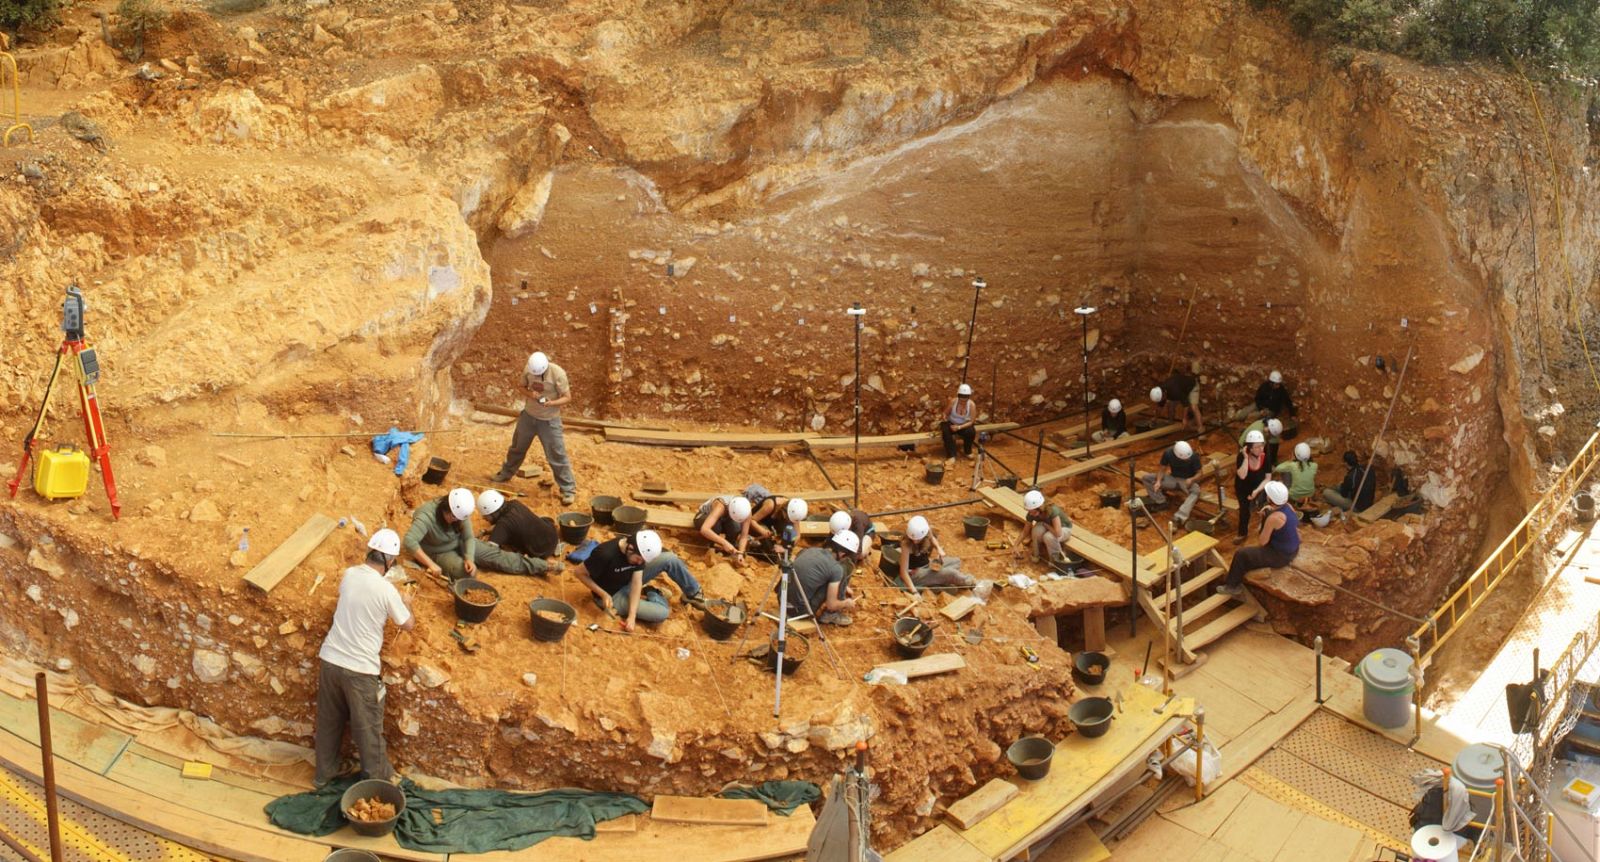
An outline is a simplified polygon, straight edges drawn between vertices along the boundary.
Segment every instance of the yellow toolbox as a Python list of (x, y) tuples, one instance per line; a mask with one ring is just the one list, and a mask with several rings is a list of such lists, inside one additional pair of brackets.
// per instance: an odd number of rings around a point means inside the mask
[(37, 493), (47, 499), (77, 498), (85, 494), (88, 485), (90, 470), (90, 459), (86, 453), (73, 444), (59, 444), (55, 447), (42, 450), (39, 454), (34, 479), (34, 486)]

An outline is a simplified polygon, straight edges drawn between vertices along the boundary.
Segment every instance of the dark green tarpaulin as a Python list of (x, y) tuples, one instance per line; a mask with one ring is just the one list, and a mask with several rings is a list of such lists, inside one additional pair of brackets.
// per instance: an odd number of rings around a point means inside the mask
[(820, 798), (821, 792), (819, 786), (813, 783), (804, 781), (769, 781), (753, 786), (735, 786), (723, 789), (718, 795), (724, 798), (737, 799), (754, 799), (765, 803), (770, 810), (782, 815), (787, 816), (801, 805), (808, 804)]
[[(393, 835), (400, 846), (412, 850), (445, 853), (471, 853), (523, 849), (555, 835), (593, 839), (596, 823), (630, 814), (647, 812), (650, 806), (633, 795), (563, 789), (532, 793), (514, 793), (496, 790), (423, 790), (407, 779), (401, 785), (408, 803)], [(342, 794), (355, 780), (346, 778), (315, 791), (281, 797), (266, 805), (266, 811), (273, 824), (296, 833), (319, 836), (333, 833), (346, 823), (339, 806)]]

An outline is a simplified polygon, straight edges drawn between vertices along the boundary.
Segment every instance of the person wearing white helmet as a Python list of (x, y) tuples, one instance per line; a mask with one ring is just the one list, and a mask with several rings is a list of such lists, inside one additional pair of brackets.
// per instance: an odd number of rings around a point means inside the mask
[(564, 443), (561, 407), (569, 402), (572, 396), (567, 373), (562, 367), (552, 362), (541, 352), (535, 352), (528, 358), (522, 380), (522, 387), (526, 396), (524, 409), (519, 415), (511, 444), (499, 472), (492, 477), (495, 482), (508, 482), (521, 466), (534, 439), (539, 440), (560, 494), (562, 505), (570, 505), (576, 500), (576, 483)]
[(473, 532), (471, 517), (477, 507), (474, 495), (467, 488), (455, 488), (445, 496), (432, 499), (417, 508), (403, 542), (404, 549), (433, 576), (444, 575), (453, 581), (462, 577), (475, 575), (478, 569), (475, 560), (477, 542)]
[(750, 499), (741, 493), (715, 496), (703, 502), (697, 510), (693, 523), (696, 530), (714, 547), (731, 556), (735, 565), (744, 562), (744, 553), (750, 530), (749, 522), (754, 508)]
[(1238, 522), (1237, 537), (1241, 542), (1247, 538), (1253, 508), (1258, 506), (1261, 493), (1266, 483), (1271, 477), (1271, 462), (1268, 457), (1265, 436), (1261, 430), (1249, 430), (1245, 434), (1236, 458), (1234, 477), (1234, 492), (1238, 507)]
[(871, 553), (873, 537), (876, 533), (876, 525), (868, 513), (860, 508), (851, 508), (837, 512), (830, 516), (830, 533), (837, 533), (841, 530), (835, 528), (837, 524), (844, 523), (843, 529), (853, 533), (857, 539), (857, 549), (852, 560), (858, 564), (866, 561)]
[(642, 530), (633, 536), (619, 536), (596, 546), (582, 563), (572, 570), (577, 578), (591, 593), (596, 606), (608, 614), (620, 618), (624, 631), (634, 631), (638, 622), (659, 623), (667, 619), (670, 612), (669, 600), (663, 591), (649, 583), (663, 574), (678, 587), (686, 604), (701, 608), (705, 606), (701, 587), (678, 555), (664, 549), (661, 537), (654, 530)]
[(1065, 562), (1064, 548), (1070, 537), (1072, 522), (1064, 510), (1057, 505), (1048, 503), (1044, 493), (1038, 489), (1032, 489), (1025, 493), (1023, 500), (1025, 512), (1023, 529), (1018, 538), (1016, 555), (1019, 559), (1025, 554), (1034, 561)]
[(548, 569), (547, 559), (560, 556), (559, 532), (551, 518), (540, 516), (519, 500), (507, 500), (500, 491), (489, 489), (479, 493), (477, 500), (477, 510), (491, 525), (486, 540), (480, 539), (478, 544), (479, 554), (476, 559), (480, 568), (501, 571), (492, 560), (486, 560), (482, 552), (486, 545), (491, 545), (503, 551), (532, 558), (538, 562), (536, 574), (542, 573)]
[(1289, 490), (1283, 483), (1273, 480), (1264, 483), (1262, 490), (1265, 500), (1261, 527), (1253, 543), (1236, 549), (1224, 584), (1218, 587), (1218, 592), (1228, 595), (1238, 595), (1243, 589), (1243, 582), (1247, 571), (1263, 568), (1281, 568), (1290, 564), (1296, 556), (1300, 547), (1299, 515), (1289, 501)]
[(924, 516), (916, 515), (909, 519), (899, 546), (899, 576), (902, 586), (920, 601), (921, 595), (917, 588), (949, 586), (969, 587), (975, 584), (975, 579), (960, 570), (961, 558), (947, 555), (939, 542), (929, 522)]
[(1246, 426), (1239, 436), (1239, 441), (1241, 446), (1245, 444), (1245, 438), (1252, 432), (1258, 432), (1264, 437), (1266, 454), (1269, 461), (1276, 463), (1278, 454), (1278, 449), (1282, 439), (1283, 427), (1282, 421), (1276, 418), (1258, 419)]
[(793, 620), (813, 613), (818, 623), (842, 626), (849, 626), (853, 621), (848, 612), (856, 606), (856, 599), (851, 594), (849, 583), (854, 566), (854, 560), (861, 550), (861, 541), (855, 533), (847, 529), (833, 534), (824, 545), (803, 550), (794, 558), (790, 572), (788, 615)]
[(1172, 522), (1175, 527), (1182, 527), (1187, 521), (1200, 496), (1202, 460), (1191, 444), (1186, 441), (1178, 441), (1162, 453), (1158, 465), (1158, 472), (1142, 472), (1139, 477), (1151, 501), (1159, 506), (1166, 503), (1165, 491), (1179, 491), (1186, 497), (1174, 514)]
[(945, 413), (940, 422), (940, 432), (947, 463), (954, 463), (957, 455), (956, 438), (961, 438), (964, 456), (971, 457), (976, 439), (976, 411), (972, 397), (973, 391), (971, 386), (963, 382), (958, 386), (955, 397), (950, 402)]
[(1274, 473), (1288, 477), (1289, 500), (1297, 507), (1304, 508), (1308, 505), (1316, 490), (1316, 478), (1318, 466), (1313, 460), (1310, 446), (1302, 441), (1293, 448), (1294, 459), (1278, 463), (1274, 468)]
[[(789, 498), (773, 495), (760, 485), (752, 484), (745, 489), (744, 495), (752, 501), (752, 513), (748, 521), (749, 526), (741, 540), (755, 542), (756, 552), (765, 556), (784, 557), (792, 550), (799, 536), (799, 525), (809, 514), (809, 507), (805, 500), (798, 498)], [(741, 545), (741, 549), (747, 549), (749, 545)]]
[(1119, 438), (1128, 435), (1127, 422), (1127, 416), (1119, 399), (1112, 398), (1103, 409), (1100, 419), (1101, 429), (1090, 435), (1095, 442), (1102, 442)]
[(851, 525), (851, 515), (849, 511), (845, 510), (837, 510), (830, 515), (829, 520), (829, 535), (850, 529)]
[(1203, 420), (1199, 406), (1199, 387), (1193, 363), (1189, 373), (1177, 368), (1158, 386), (1151, 390), (1150, 396), (1157, 409), (1158, 415), (1166, 419), (1181, 418), (1188, 429), (1191, 418), (1195, 432), (1204, 431)]
[(362, 777), (390, 781), (394, 775), (382, 734), (384, 686), (380, 659), (386, 624), (391, 622), (404, 631), (414, 627), (411, 594), (399, 590), (385, 575), (397, 563), (403, 547), (395, 530), (384, 528), (371, 535), (363, 563), (344, 570), (332, 622), (318, 653), (319, 669), (314, 739), (315, 753), (315, 785), (320, 788), (338, 777), (343, 737), (347, 726), (359, 755)]
[(1259, 385), (1251, 405), (1240, 410), (1233, 418), (1241, 420), (1264, 416), (1285, 419), (1296, 416), (1297, 410), (1280, 371), (1274, 370), (1269, 373), (1268, 378)]

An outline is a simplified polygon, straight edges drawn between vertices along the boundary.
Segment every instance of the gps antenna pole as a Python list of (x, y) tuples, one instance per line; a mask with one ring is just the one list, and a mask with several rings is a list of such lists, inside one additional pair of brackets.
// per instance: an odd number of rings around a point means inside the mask
[(859, 492), (860, 488), (860, 424), (862, 411), (861, 402), (861, 351), (860, 342), (865, 312), (860, 302), (856, 302), (846, 313), (854, 317), (855, 323), (854, 426), (854, 455), (853, 508), (860, 508)]
[(974, 290), (972, 309), (969, 322), (966, 345), (963, 360), (963, 367), (960, 383), (967, 383), (977, 313), (981, 292), (986, 286), (985, 280), (980, 277), (975, 277), (971, 283)]

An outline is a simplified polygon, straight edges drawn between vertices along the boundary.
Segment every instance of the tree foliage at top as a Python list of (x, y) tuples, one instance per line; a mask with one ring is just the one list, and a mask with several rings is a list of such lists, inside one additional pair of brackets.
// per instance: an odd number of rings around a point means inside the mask
[(0, 29), (15, 31), (22, 26), (44, 28), (56, 23), (56, 15), (62, 4), (62, 0), (0, 0)]
[(1530, 75), (1593, 79), (1600, 76), (1600, 0), (1252, 0), (1254, 6), (1279, 9), (1300, 35), (1368, 50), (1388, 51), (1428, 62), (1483, 60), (1523, 67)]

